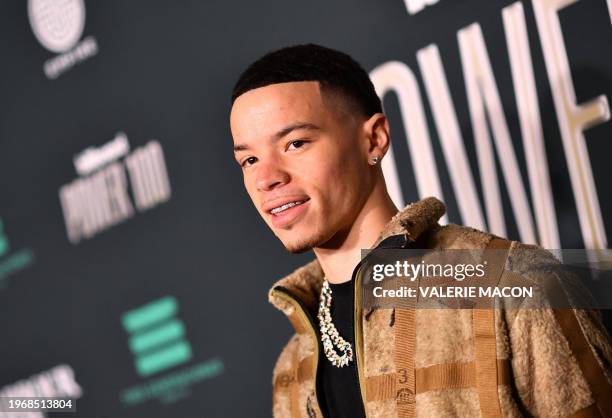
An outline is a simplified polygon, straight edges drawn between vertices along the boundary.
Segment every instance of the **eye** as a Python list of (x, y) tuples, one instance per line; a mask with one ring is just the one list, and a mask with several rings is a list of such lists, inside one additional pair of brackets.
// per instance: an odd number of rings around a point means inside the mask
[(300, 148), (308, 141), (302, 140), (294, 140), (290, 142), (288, 147), (286, 148), (290, 150), (293, 145), (294, 149)]
[(245, 159), (241, 164), (242, 167), (247, 167), (252, 165), (253, 164), (254, 164), (257, 159), (256, 157), (249, 157)]

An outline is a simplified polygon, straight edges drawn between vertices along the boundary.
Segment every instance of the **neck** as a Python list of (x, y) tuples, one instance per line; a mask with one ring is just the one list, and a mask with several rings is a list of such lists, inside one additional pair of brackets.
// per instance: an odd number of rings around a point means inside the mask
[(352, 225), (346, 230), (338, 232), (334, 238), (324, 245), (313, 249), (327, 280), (331, 283), (336, 284), (350, 281), (353, 270), (361, 259), (361, 249), (370, 249), (375, 242), (383, 228), (398, 210), (389, 196), (384, 181), (378, 181), (372, 192), (361, 209)]

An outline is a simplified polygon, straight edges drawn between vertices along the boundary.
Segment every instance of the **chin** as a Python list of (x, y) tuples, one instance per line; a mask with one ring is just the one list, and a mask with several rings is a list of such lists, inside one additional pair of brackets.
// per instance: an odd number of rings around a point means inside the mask
[(324, 237), (316, 233), (309, 236), (302, 234), (300, 237), (294, 236), (283, 239), (280, 236), (279, 238), (285, 247), (287, 251), (293, 254), (297, 254), (305, 252), (310, 250), (320, 245), (325, 242)]
[(313, 247), (309, 245), (300, 243), (297, 244), (295, 243), (288, 244), (290, 245), (285, 244), (285, 247), (288, 252), (292, 254), (298, 254), (306, 252), (312, 249)]
[(284, 238), (278, 237), (288, 252), (293, 254), (297, 254), (302, 253), (308, 251), (312, 249), (314, 245), (312, 245), (311, 240), (296, 237)]

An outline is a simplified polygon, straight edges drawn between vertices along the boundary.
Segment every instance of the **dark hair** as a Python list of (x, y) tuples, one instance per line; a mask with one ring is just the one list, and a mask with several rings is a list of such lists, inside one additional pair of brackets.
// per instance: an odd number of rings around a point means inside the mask
[(322, 88), (329, 88), (342, 94), (357, 106), (357, 108), (367, 116), (382, 112), (381, 102), (367, 73), (352, 57), (339, 51), (313, 44), (306, 44), (286, 47), (267, 54), (250, 65), (241, 75), (234, 87), (232, 94), (232, 104), (240, 95), (251, 90), (273, 84), (302, 81), (319, 81)]

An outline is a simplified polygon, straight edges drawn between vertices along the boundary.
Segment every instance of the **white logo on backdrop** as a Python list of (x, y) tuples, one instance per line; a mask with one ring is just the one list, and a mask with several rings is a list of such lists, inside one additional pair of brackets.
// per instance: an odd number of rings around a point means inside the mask
[[(81, 398), (83, 394), (83, 390), (76, 380), (74, 370), (70, 365), (62, 364), (31, 376), (0, 388), (0, 399), (6, 399), (22, 397), (48, 397), (76, 399)], [(48, 416), (44, 410), (40, 411), (20, 412), (0, 412), (0, 417), (15, 417), (44, 418)]]
[(438, 2), (440, 0), (404, 0), (405, 5), (407, 10), (410, 15), (413, 15), (423, 10), (425, 7), (430, 6)]
[[(517, 1), (501, 9), (510, 72), (512, 78), (523, 147), (523, 156), (515, 151), (499, 88), (481, 27), (477, 22), (458, 29), (457, 38), (467, 100), (469, 112), (484, 203), (481, 205), (472, 169), (451, 91), (462, 87), (448, 83), (444, 62), (437, 44), (432, 43), (415, 52), (431, 114), (436, 127), (462, 223), (478, 229), (485, 229), (499, 236), (507, 236), (506, 224), (499, 184), (504, 181), (520, 240), (527, 243), (538, 243), (548, 249), (561, 249), (561, 244), (552, 186), (539, 103), (530, 38), (539, 38), (560, 133), (584, 244), (587, 249), (608, 249), (608, 243), (599, 196), (595, 183), (584, 132), (591, 127), (605, 123), (611, 119), (609, 100), (603, 92), (587, 101), (578, 101), (564, 37), (572, 35), (561, 25), (560, 12), (577, 1), (532, 0), (535, 23), (534, 33), (529, 33), (523, 2)], [(397, 95), (418, 192), (421, 197), (432, 195), (444, 199), (427, 119), (427, 113), (416, 72), (404, 62), (394, 60), (383, 63), (370, 72), (370, 76), (381, 99), (391, 90)], [(397, 206), (403, 207), (405, 203), (392, 146), (382, 163), (389, 191)], [(431, 0), (405, 0), (407, 6), (431, 4)], [(523, 177), (519, 169), (519, 157), (526, 163), (527, 177)], [(591, 252), (593, 260), (604, 260), (605, 252)], [(494, 150), (499, 158), (501, 180), (495, 165)], [(528, 204), (527, 181), (530, 189), (533, 208)], [(612, 5), (608, 10), (612, 23)], [(499, 42), (494, 49), (505, 48)]]
[(80, 177), (61, 187), (59, 193), (68, 236), (71, 243), (76, 244), (116, 225), (132, 217), (136, 211), (143, 212), (169, 200), (171, 196), (171, 189), (161, 144), (156, 140), (151, 140), (146, 144), (131, 150), (127, 135), (119, 131), (114, 139), (99, 147), (89, 147), (75, 156), (73, 160), (76, 170)]
[(31, 26), (35, 36), (42, 45), (49, 50), (56, 53), (64, 52), (76, 45), (83, 32), (85, 21), (85, 6), (83, 0), (28, 0), (28, 14)]
[(83, 0), (28, 0), (28, 14), (31, 27), (36, 38), (43, 47), (57, 55), (45, 61), (43, 69), (47, 78), (54, 79), (70, 69), (77, 64), (98, 53), (98, 45), (96, 39), (92, 36), (88, 36), (81, 40), (85, 24), (85, 6)]

